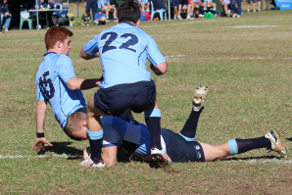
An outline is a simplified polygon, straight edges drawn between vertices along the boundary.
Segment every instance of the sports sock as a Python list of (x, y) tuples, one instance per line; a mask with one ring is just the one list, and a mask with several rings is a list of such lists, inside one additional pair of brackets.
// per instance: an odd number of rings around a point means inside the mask
[(161, 132), (161, 126), (160, 122), (161, 118), (161, 113), (160, 109), (152, 109), (144, 112), (145, 116), (145, 118), (146, 124), (149, 130), (151, 141), (151, 148), (157, 148), (160, 150), (162, 149), (161, 144), (160, 136)]
[(196, 132), (197, 126), (199, 119), (201, 113), (204, 108), (204, 107), (200, 109), (199, 112), (196, 112), (192, 110), (183, 128), (180, 133), (185, 140), (186, 138), (186, 141), (194, 141), (196, 136)]
[(150, 10), (148, 9), (146, 9), (146, 12), (150, 12)]
[(116, 18), (118, 17), (114, 17), (114, 20), (118, 19)]
[(109, 20), (109, 17), (106, 17), (106, 20)]
[(266, 148), (270, 149), (271, 147), (271, 143), (269, 139), (264, 136), (262, 136), (262, 137), (246, 139), (237, 139), (229, 140), (228, 142), (230, 154), (233, 155), (242, 153), (246, 152), (250, 150), (261, 148)]
[(193, 17), (193, 14), (190, 14), (190, 17)]
[(102, 139), (103, 135), (103, 130), (99, 131), (93, 132), (87, 129), (88, 137), (89, 135), (89, 140), (91, 151), (91, 159), (92, 159), (94, 163), (100, 163), (98, 162), (102, 161), (101, 152)]

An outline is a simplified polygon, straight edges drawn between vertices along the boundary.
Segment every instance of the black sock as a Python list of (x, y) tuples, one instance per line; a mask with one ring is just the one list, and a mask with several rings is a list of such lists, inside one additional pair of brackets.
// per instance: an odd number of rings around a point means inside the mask
[(101, 152), (101, 145), (102, 139), (93, 140), (89, 139), (90, 146), (91, 150), (91, 156), (90, 156), (93, 162), (96, 163), (100, 163), (98, 162), (102, 161)]
[(145, 119), (147, 127), (148, 127), (150, 135), (151, 141), (151, 148), (158, 148), (160, 150), (162, 149), (161, 144), (160, 136), (161, 132), (160, 117), (150, 117), (146, 119)]
[(190, 138), (194, 138), (196, 136), (196, 132), (197, 126), (199, 119), (201, 113), (204, 107), (200, 109), (199, 112), (196, 112), (192, 110), (183, 128), (180, 133), (185, 136)]
[(269, 139), (264, 136), (262, 136), (262, 137), (246, 139), (235, 139), (235, 140), (237, 143), (238, 150), (238, 154), (246, 152), (250, 150), (261, 148), (266, 148), (270, 149), (271, 147), (271, 143)]

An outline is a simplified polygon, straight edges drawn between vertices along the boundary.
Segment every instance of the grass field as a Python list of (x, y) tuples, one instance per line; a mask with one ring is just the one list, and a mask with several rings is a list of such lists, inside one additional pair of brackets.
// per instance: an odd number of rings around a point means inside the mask
[[(135, 194), (291, 194), (292, 169), (291, 160), (280, 160), (275, 153), (267, 154), (264, 149), (255, 150), (244, 154), (231, 157), (221, 162), (203, 163), (174, 163), (170, 169), (151, 169), (148, 164), (135, 162), (127, 163), (120, 163), (114, 168), (97, 169), (80, 167), (78, 164), (81, 160), (79, 156), (88, 143), (71, 141), (62, 131), (53, 116), (50, 107), (47, 112), (45, 131), (46, 138), (55, 146), (46, 148), (46, 152), (42, 158), (38, 157), (36, 152), (31, 150), (35, 137), (35, 74), (45, 52), (44, 37), (46, 30), (13, 30), (0, 36), (0, 128), (1, 132), (0, 145), (0, 194)], [(179, 132), (188, 116), (195, 87), (202, 84), (209, 86), (209, 96), (198, 126), (197, 140), (211, 144), (220, 144), (234, 138), (245, 138), (262, 136), (269, 131), (276, 130), (281, 133), (282, 141), (290, 150), (292, 146), (291, 124), (292, 96), (291, 84), (292, 60), (291, 48), (292, 42), (292, 11), (264, 11), (257, 13), (244, 13), (240, 19), (227, 18), (205, 19), (197, 19), (193, 21), (172, 21), (142, 22), (140, 27), (155, 39), (161, 51), (167, 59), (169, 67), (167, 74), (159, 77), (152, 75), (157, 85), (158, 99), (162, 112), (162, 127)], [(107, 26), (82, 27), (76, 26), (71, 29), (73, 33), (70, 56), (74, 65), (76, 74), (81, 77), (90, 78), (99, 77), (102, 73), (99, 60), (85, 61), (79, 57), (79, 52), (83, 45)], [(83, 92), (86, 100), (94, 93), (94, 89)], [(143, 115), (134, 115), (138, 121), (143, 121)], [(72, 10), (76, 13), (76, 6)]]

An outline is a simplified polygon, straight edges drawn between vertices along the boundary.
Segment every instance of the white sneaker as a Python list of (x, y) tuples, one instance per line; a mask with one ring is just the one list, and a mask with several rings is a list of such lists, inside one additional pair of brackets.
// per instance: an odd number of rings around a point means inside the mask
[(247, 12), (250, 12), (250, 10), (247, 10)]
[(83, 161), (79, 163), (79, 165), (84, 166), (90, 166), (98, 168), (102, 168), (106, 166), (104, 165), (103, 161), (102, 161), (98, 163), (97, 164), (93, 162), (90, 156), (85, 160), (83, 160)]
[(233, 14), (232, 18), (233, 16), (233, 18), (237, 17), (237, 14)]
[(179, 15), (177, 18), (180, 20), (183, 20), (183, 18)]
[(3, 30), (6, 32), (10, 31), (5, 27), (3, 25)]
[(206, 15), (200, 14), (199, 13), (199, 18), (204, 18), (205, 16)]
[(193, 106), (193, 111), (198, 112), (205, 104), (208, 93), (208, 86), (201, 86), (196, 88), (193, 100), (192, 108)]
[(156, 162), (157, 162), (160, 167), (169, 166), (172, 162), (172, 161), (168, 155), (167, 155), (165, 150), (160, 150), (157, 148), (152, 148), (151, 151), (151, 158)]
[(192, 18), (189, 16), (187, 16), (186, 20), (194, 20), (194, 18)]
[(280, 135), (276, 131), (272, 131), (268, 133), (264, 136), (269, 139), (271, 143), (271, 149), (268, 149), (267, 151), (268, 153), (272, 151), (274, 151), (278, 153), (282, 158), (287, 159), (288, 159), (288, 157), (287, 148), (283, 146), (283, 145), (280, 140)]
[(253, 10), (253, 12), (256, 12), (256, 10)]
[(237, 18), (240, 18), (240, 15), (237, 15)]

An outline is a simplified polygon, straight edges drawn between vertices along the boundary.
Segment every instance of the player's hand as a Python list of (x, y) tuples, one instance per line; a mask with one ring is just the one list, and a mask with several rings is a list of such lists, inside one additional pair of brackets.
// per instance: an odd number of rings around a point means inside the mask
[(45, 150), (45, 144), (48, 144), (50, 146), (54, 146), (44, 137), (40, 138), (36, 138), (35, 142), (32, 148), (31, 147), (32, 151), (36, 146), (36, 151), (39, 152), (43, 150)]

